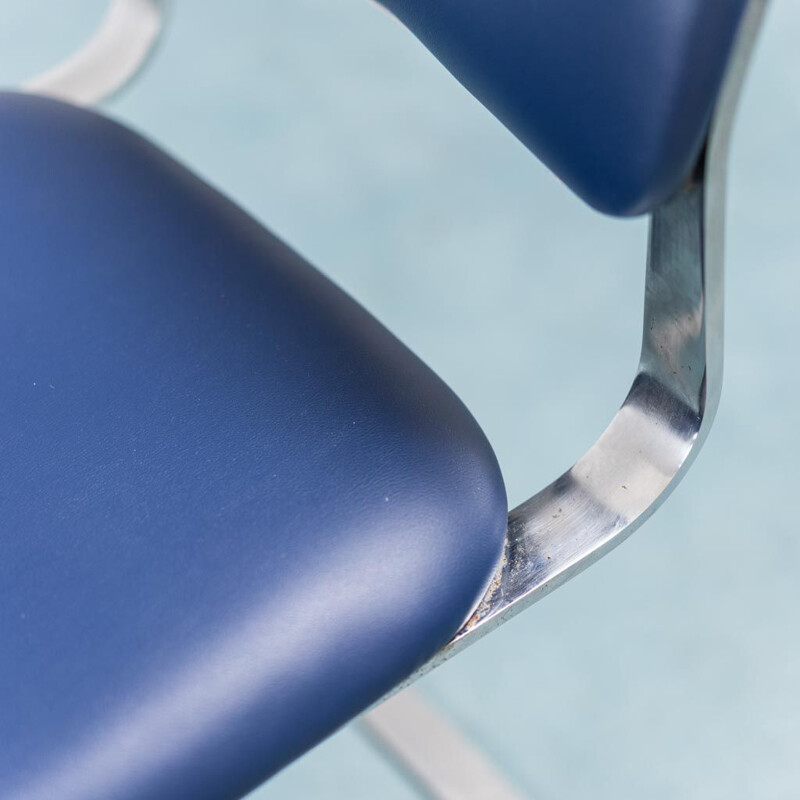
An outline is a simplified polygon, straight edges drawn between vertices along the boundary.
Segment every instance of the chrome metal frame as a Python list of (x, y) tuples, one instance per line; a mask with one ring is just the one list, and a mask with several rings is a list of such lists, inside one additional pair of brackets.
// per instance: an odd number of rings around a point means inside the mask
[[(409, 690), (392, 696), (591, 565), (630, 535), (661, 505), (685, 474), (705, 441), (717, 409), (722, 387), (724, 323), (724, 221), (727, 159), (731, 129), (743, 81), (768, 0), (750, 0), (700, 160), (682, 188), (652, 214), (646, 271), (643, 339), (639, 368), (624, 403), (604, 433), (572, 469), (510, 513), (503, 558), (479, 606), (447, 646), (365, 715), (362, 727), (431, 798), (446, 800), (458, 797), (517, 797), (516, 792), (484, 757), (474, 763), (475, 751), (445, 720)], [(430, 737), (428, 730), (443, 732)]]
[[(729, 138), (742, 83), (768, 0), (750, 0), (700, 160), (682, 188), (652, 215), (647, 259), (643, 343), (638, 371), (623, 405), (601, 437), (569, 471), (510, 513), (503, 559), (477, 609), (449, 643), (381, 703), (579, 573), (628, 537), (661, 505), (685, 474), (705, 441), (718, 406), (722, 386), (724, 315), (724, 208)], [(417, 696), (407, 692), (364, 716), (365, 729), (430, 796), (442, 800), (488, 797), (518, 798), (517, 792), (469, 742)], [(51, 95), (82, 106), (97, 103), (127, 84), (143, 66), (161, 32), (163, 0), (115, 0), (93, 39), (69, 59), (23, 86), (28, 91)]]
[(394, 691), (399, 691), (587, 568), (634, 532), (666, 499), (693, 462), (708, 433), (718, 405), (722, 385), (724, 314), (724, 210), (729, 138), (740, 91), (768, 0), (749, 0), (700, 162), (683, 187), (652, 215), (647, 259), (643, 343), (638, 371), (623, 406), (594, 446), (565, 474), (510, 513), (504, 555), (489, 588), (474, 613), (446, 647)]
[(27, 92), (46, 95), (79, 105), (89, 106), (107, 98), (129, 83), (145, 64), (159, 38), (163, 26), (164, 0), (113, 0), (99, 27), (85, 45), (63, 62), (25, 83), (22, 88)]
[(385, 756), (412, 781), (425, 797), (435, 800), (522, 800), (524, 796), (488, 755), (477, 746), (451, 721), (432, 707), (413, 689), (408, 689), (383, 703), (361, 721), (363, 731)]

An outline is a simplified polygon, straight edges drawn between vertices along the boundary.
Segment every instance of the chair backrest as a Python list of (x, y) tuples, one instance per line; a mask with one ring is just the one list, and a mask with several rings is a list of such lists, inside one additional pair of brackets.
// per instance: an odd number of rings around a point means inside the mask
[(747, 0), (378, 0), (423, 41), (441, 62), (565, 183), (595, 208), (616, 215), (633, 215), (651, 211), (677, 189), (697, 159)]

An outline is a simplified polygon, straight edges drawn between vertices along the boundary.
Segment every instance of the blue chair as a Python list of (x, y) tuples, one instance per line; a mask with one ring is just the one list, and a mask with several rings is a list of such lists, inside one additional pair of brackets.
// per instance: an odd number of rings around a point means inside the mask
[(232, 203), (143, 138), (97, 114), (57, 100), (20, 93), (0, 93), (1, 236), (0, 478), (0, 797), (12, 800), (224, 800), (240, 797), (349, 721), (565, 581), (631, 533), (662, 502), (690, 464), (713, 418), (721, 383), (722, 229), (726, 136), (765, 0), (499, 0), (385, 0), (383, 4), (413, 31), (464, 85), (585, 201), (606, 214), (652, 214), (641, 366), (624, 405), (598, 443), (568, 472), (509, 515), (503, 481), (490, 445), (465, 406), (435, 374), (359, 305)]

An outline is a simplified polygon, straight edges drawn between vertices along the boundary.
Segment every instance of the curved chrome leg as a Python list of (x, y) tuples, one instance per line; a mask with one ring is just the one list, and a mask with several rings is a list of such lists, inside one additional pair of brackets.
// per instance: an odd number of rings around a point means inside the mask
[(426, 703), (414, 689), (408, 689), (389, 700), (362, 720), (362, 729), (377, 746), (410, 778), (420, 787), (426, 797), (436, 800), (521, 800), (523, 796), (497, 768), (486, 755), (465, 737), (448, 719)]
[(652, 216), (647, 262), (644, 331), (640, 364), (630, 392), (608, 429), (574, 467), (510, 514), (504, 558), (482, 602), (451, 642), (396, 690), (405, 687), (580, 572), (624, 540), (656, 510), (675, 487), (696, 456), (710, 428), (720, 397), (723, 359), (723, 266), (725, 175), (729, 135), (740, 89), (767, 0), (750, 0), (700, 164), (685, 186)]
[(163, 7), (161, 0), (114, 0), (100, 26), (88, 42), (68, 59), (29, 81), (23, 87), (24, 91), (52, 96), (77, 105), (93, 105), (119, 90), (133, 78), (143, 65), (158, 39), (162, 27)]

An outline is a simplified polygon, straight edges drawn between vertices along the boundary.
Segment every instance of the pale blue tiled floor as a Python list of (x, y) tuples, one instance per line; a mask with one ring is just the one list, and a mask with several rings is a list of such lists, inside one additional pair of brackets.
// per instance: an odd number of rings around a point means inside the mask
[[(591, 213), (565, 190), (427, 56), (410, 36), (366, 0), (175, 0), (169, 32), (142, 81), (110, 105), (110, 112), (146, 132), (235, 198), (357, 297), (447, 379), (473, 410), (497, 449), (513, 501), (519, 501), (571, 463), (602, 429), (623, 397), (638, 351), (646, 225), (643, 221), (616, 222)], [(722, 409), (704, 454), (675, 496), (633, 539), (593, 569), (424, 681), (420, 689), (482, 744), (533, 799), (797, 798), (800, 794), (800, 528), (794, 503), (800, 483), (798, 401), (800, 385), (800, 52), (800, 1), (775, 0), (746, 94), (733, 151), (729, 236), (727, 377)], [(256, 795), (258, 799), (333, 798), (404, 800), (416, 795), (352, 730), (346, 730), (282, 774)], [(0, 78), (10, 84), (55, 60), (90, 30), (104, 0), (0, 0)]]

